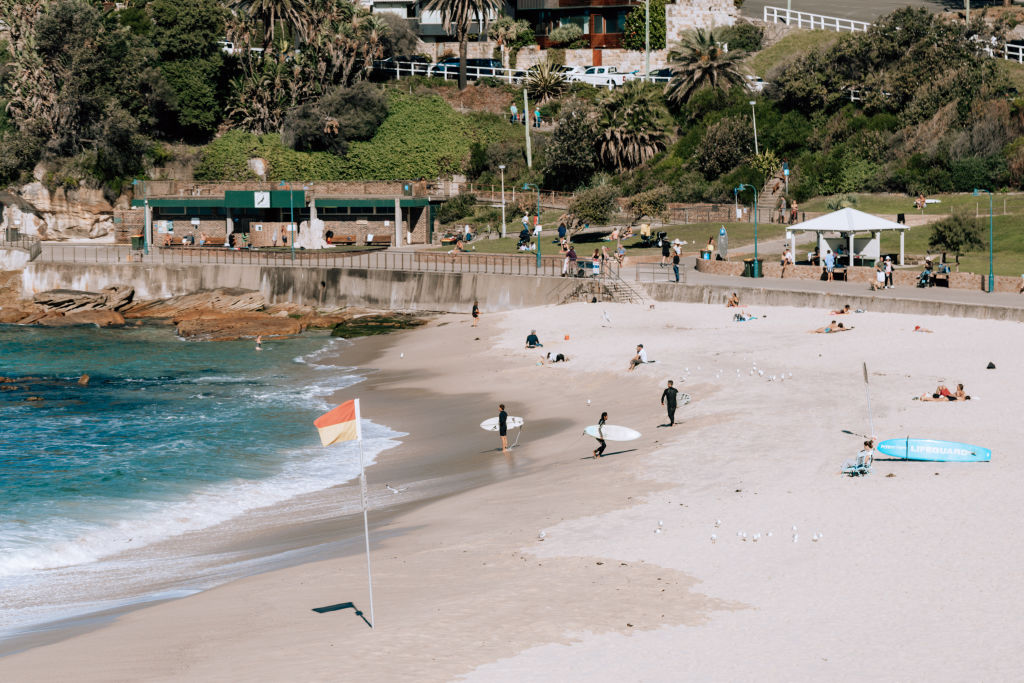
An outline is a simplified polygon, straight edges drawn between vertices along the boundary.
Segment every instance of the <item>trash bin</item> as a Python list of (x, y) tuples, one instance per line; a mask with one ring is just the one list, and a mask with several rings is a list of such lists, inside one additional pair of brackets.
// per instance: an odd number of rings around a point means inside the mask
[(759, 278), (762, 277), (762, 267), (763, 259), (745, 259), (744, 264), (743, 277)]
[(20, 232), (19, 228), (6, 228), (6, 241), (17, 241), (21, 239)]
[(143, 237), (142, 233), (137, 235), (131, 235), (131, 246), (132, 250), (139, 251), (143, 250)]
[(707, 250), (700, 250), (700, 259), (705, 260), (711, 260), (711, 252)]

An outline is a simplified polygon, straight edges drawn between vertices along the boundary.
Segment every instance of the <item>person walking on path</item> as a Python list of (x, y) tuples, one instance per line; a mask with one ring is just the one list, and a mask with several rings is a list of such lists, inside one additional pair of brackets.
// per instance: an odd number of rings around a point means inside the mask
[(472, 309), (473, 327), (477, 327), (480, 315), (480, 311), (478, 301), (474, 301)]
[(667, 382), (667, 387), (663, 392), (661, 399), (661, 404), (666, 407), (669, 420), (669, 426), (675, 426), (674, 417), (677, 406), (677, 398), (678, 390), (674, 388), (672, 379)]
[(835, 264), (835, 256), (831, 250), (828, 249), (824, 259), (827, 281), (832, 282)]
[(602, 412), (602, 413), (597, 426), (597, 436), (596, 438), (600, 446), (592, 452), (595, 459), (602, 457), (603, 453), (606, 448), (606, 442), (604, 438), (604, 427), (607, 421), (608, 416), (607, 412)]
[(503, 454), (509, 452), (507, 438), (507, 423), (508, 415), (505, 409), (505, 405), (500, 403), (499, 408), (498, 421), (499, 433), (501, 440)]

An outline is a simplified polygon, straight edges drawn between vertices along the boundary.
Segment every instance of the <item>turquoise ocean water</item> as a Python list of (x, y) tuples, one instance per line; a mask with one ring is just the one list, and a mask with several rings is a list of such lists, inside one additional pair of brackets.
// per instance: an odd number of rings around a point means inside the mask
[[(225, 522), (245, 522), (256, 510), (272, 505), (286, 508), (290, 499), (347, 481), (359, 473), (353, 445), (322, 449), (311, 420), (329, 408), (329, 395), (360, 380), (357, 369), (328, 364), (348, 342), (318, 335), (265, 343), (257, 353), (251, 341), (216, 343), (184, 342), (169, 329), (148, 327), (123, 330), (73, 329), (51, 330), (0, 326), (0, 375), (15, 380), (0, 386), (19, 388), (0, 392), (0, 637), (34, 628), (37, 624), (131, 602), (191, 592), (246, 571), (242, 561), (225, 571), (232, 558), (201, 557), (185, 543), (173, 543)], [(364, 422), (368, 462), (399, 435), (385, 427)], [(76, 383), (83, 372), (92, 378), (86, 387)]]

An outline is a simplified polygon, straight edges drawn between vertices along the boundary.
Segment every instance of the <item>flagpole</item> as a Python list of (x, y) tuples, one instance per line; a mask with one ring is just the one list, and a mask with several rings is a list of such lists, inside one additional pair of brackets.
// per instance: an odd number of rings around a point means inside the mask
[(360, 478), (361, 505), (364, 519), (364, 533), (368, 579), (369, 594), (370, 622), (371, 629), (375, 627), (374, 609), (373, 604), (372, 571), (371, 565), (366, 494), (367, 489), (366, 484), (364, 461), (363, 441), (361, 432), (359, 399), (355, 399), (355, 410), (357, 429), (357, 439), (359, 446)]
[(863, 371), (865, 386), (867, 401), (867, 405), (870, 434), (870, 438), (874, 441), (875, 435), (873, 427), (873, 422), (870, 401), (870, 392), (868, 378), (868, 372), (866, 366), (866, 361), (863, 364)]

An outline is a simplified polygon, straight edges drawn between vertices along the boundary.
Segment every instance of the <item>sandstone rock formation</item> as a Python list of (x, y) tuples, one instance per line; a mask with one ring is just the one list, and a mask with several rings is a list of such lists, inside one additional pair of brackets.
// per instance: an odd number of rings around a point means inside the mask
[(61, 311), (66, 313), (76, 311), (88, 311), (104, 309), (115, 311), (123, 309), (131, 303), (134, 296), (134, 289), (130, 286), (116, 285), (104, 289), (97, 293), (72, 290), (51, 290), (36, 294), (33, 299), (34, 303), (47, 309)]
[(283, 318), (268, 316), (264, 314), (209, 314), (182, 320), (177, 325), (177, 334), (185, 338), (215, 341), (225, 341), (243, 338), (253, 338), (259, 335), (266, 337), (297, 335), (302, 332), (303, 326), (300, 321), (292, 318)]
[(266, 300), (260, 292), (234, 288), (220, 288), (149, 302), (141, 302), (129, 307), (124, 310), (125, 317), (131, 319), (146, 318), (169, 319), (182, 319), (190, 314), (202, 311), (231, 312), (254, 312), (263, 310), (266, 306)]
[(21, 187), (15, 196), (7, 196), (0, 198), (4, 206), (2, 228), (17, 227), (23, 234), (49, 240), (88, 239), (110, 242), (114, 240), (113, 206), (104, 196), (102, 190), (81, 188), (75, 189), (56, 188), (52, 192), (39, 180), (42, 176), (37, 172), (37, 180)]

